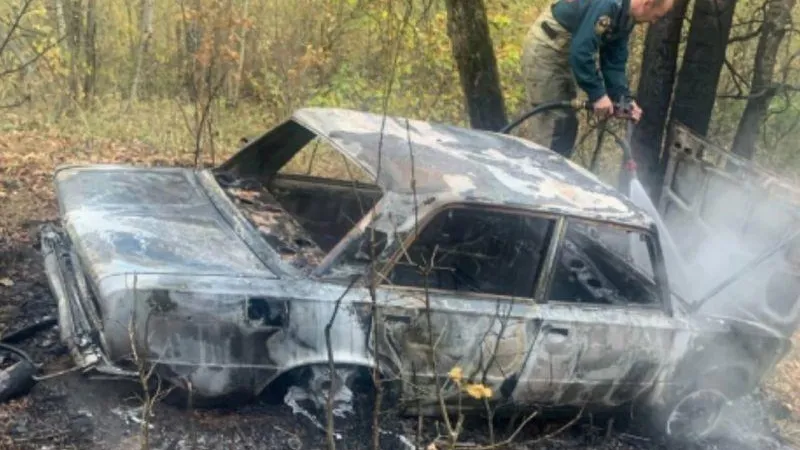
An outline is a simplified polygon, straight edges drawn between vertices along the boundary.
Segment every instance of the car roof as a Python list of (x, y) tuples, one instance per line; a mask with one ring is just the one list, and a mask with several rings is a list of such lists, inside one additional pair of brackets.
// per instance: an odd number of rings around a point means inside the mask
[(313, 107), (299, 109), (291, 116), (293, 120), (326, 138), (336, 147), (371, 174), (382, 189), (401, 195), (412, 195), (412, 167), (416, 194), (429, 197), (440, 195), (456, 201), (486, 203), (607, 221), (648, 229), (653, 222), (650, 216), (619, 192), (579, 165), (544, 147), (518, 137), (492, 132), (399, 117), (386, 116), (349, 109)]

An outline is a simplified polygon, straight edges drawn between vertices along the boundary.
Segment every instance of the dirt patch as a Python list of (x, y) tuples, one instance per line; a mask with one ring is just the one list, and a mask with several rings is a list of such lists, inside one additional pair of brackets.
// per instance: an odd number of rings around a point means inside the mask
[(788, 355), (777, 365), (773, 374), (769, 379), (765, 380), (765, 389), (768, 393), (776, 411), (775, 420), (784, 438), (794, 446), (800, 448), (800, 333), (796, 333), (792, 340), (793, 345)]

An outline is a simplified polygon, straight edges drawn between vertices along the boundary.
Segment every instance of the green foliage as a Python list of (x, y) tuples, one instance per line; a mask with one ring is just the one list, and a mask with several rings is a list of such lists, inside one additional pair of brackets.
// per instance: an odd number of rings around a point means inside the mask
[[(27, 127), (56, 127), (69, 133), (89, 136), (140, 139), (175, 151), (192, 148), (197, 130), (192, 117), (201, 103), (197, 98), (210, 100), (209, 114), (219, 135), (215, 137), (216, 148), (233, 149), (241, 136), (258, 134), (302, 105), (336, 106), (381, 112), (389, 85), (392, 95), (386, 104), (389, 113), (463, 125), (467, 123), (457, 70), (453, 62), (443, 2), (432, 0), (184, 0), (168, 1), (156, 0), (150, 45), (143, 60), (139, 93), (129, 109), (124, 108), (133, 79), (137, 50), (141, 38), (142, 2), (97, 2), (97, 67), (95, 95), (88, 104), (70, 96), (70, 71), (86, 72), (85, 59), (61, 42), (36, 64), (31, 74), (0, 79), (0, 104), (11, 102), (22, 91), (31, 95), (31, 102), (12, 111), (14, 124)], [(514, 118), (526, 108), (520, 66), (523, 39), (546, 0), (486, 0), (487, 10), (509, 116)], [(798, 162), (792, 147), (800, 133), (798, 112), (790, 95), (776, 99), (774, 108), (782, 111), (770, 116), (758, 156), (764, 164), (784, 166)], [(27, 54), (56, 43), (61, 29), (53, 1), (37, 0), (24, 20), (25, 28), (37, 32), (20, 35), (14, 41)], [(725, 69), (719, 88), (720, 93), (735, 93), (739, 78), (749, 79), (756, 44), (754, 39), (729, 45), (728, 56), (740, 77)], [(729, 146), (745, 101), (719, 99), (712, 124), (714, 140)], [(761, 0), (740, 0), (733, 35), (745, 35), (754, 29), (753, 17), (758, 17)], [(631, 46), (630, 75), (632, 86), (636, 88), (646, 27), (638, 27)], [(607, 179), (613, 181), (619, 153), (608, 137), (600, 161)], [(586, 119), (581, 121), (581, 133), (589, 133), (574, 159), (588, 165), (596, 139)], [(780, 64), (790, 61), (797, 47), (790, 33)], [(16, 5), (0, 5), (0, 16), (9, 17)], [(796, 82), (796, 72), (789, 70), (785, 82)], [(7, 52), (0, 57), (4, 63), (13, 62), (13, 55)], [(87, 3), (62, 0), (63, 5)], [(204, 141), (204, 150), (212, 143)]]

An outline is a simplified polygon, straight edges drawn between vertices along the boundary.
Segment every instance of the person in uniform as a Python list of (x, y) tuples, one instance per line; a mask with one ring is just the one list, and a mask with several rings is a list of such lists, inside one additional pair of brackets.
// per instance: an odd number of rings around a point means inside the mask
[[(546, 7), (529, 30), (524, 43), (522, 57), (522, 70), (528, 103), (532, 106), (551, 101), (571, 100), (577, 97), (577, 86), (587, 95), (598, 118), (606, 118), (614, 113), (614, 103), (631, 100), (626, 73), (629, 38), (635, 24), (655, 21), (667, 13), (675, 0), (556, 0), (551, 6)], [(570, 157), (573, 151), (578, 129), (578, 120), (575, 110), (552, 110), (533, 116), (529, 122), (529, 132), (533, 141), (550, 148), (566, 157)], [(636, 103), (631, 102), (631, 116), (637, 122), (643, 113)]]

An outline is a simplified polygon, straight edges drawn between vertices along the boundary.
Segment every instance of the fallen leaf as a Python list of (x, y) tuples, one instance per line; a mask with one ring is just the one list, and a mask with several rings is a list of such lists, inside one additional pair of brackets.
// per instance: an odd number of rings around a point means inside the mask
[(461, 381), (463, 377), (463, 372), (461, 368), (457, 366), (454, 366), (449, 372), (449, 376), (456, 384), (460, 384)]
[(492, 398), (492, 390), (488, 387), (482, 384), (470, 384), (466, 386), (466, 391), (469, 396), (475, 399)]
[(0, 278), (0, 285), (7, 287), (11, 287), (14, 286), (14, 281), (7, 277), (5, 278)]

